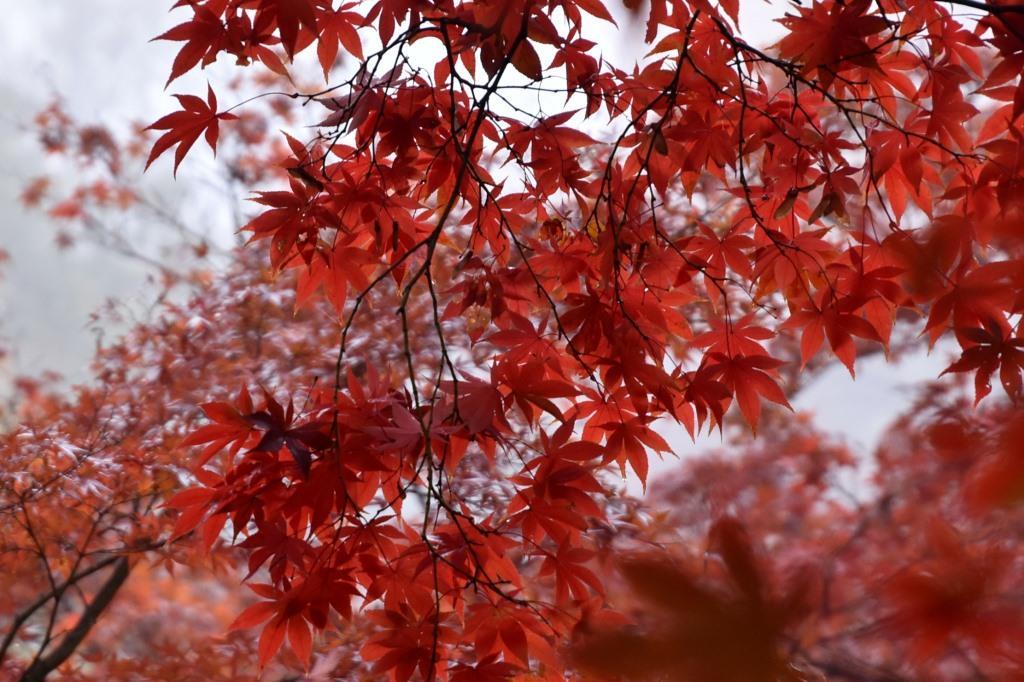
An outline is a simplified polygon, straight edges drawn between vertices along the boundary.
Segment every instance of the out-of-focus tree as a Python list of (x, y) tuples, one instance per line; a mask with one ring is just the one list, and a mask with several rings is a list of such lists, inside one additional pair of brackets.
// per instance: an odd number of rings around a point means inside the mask
[(579, 629), (575, 657), (586, 670), (621, 673), (627, 679), (777, 679), (898, 680), (1017, 679), (1024, 664), (1024, 587), (1020, 541), (1024, 476), (1020, 463), (1024, 415), (1005, 400), (975, 411), (960, 386), (937, 384), (923, 386), (915, 403), (892, 424), (875, 453), (853, 452), (805, 419), (772, 415), (772, 429), (728, 452), (693, 458), (675, 473), (660, 480), (647, 501), (648, 512), (630, 553), (620, 560), (619, 604), (631, 604), (629, 625), (590, 626)]

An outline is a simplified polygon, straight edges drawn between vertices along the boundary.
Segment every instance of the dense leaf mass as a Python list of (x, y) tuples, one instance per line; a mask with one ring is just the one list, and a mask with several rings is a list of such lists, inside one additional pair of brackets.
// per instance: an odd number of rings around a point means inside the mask
[[(68, 587), (118, 568), (213, 565), (245, 578), (256, 600), (238, 605), (229, 636), (185, 633), (189, 647), (164, 654), (218, 679), (289, 665), (321, 678), (410, 680), (597, 679), (1017, 679), (1024, 669), (1021, 544), (1024, 336), (1024, 153), (1024, 5), (1014, 1), (854, 0), (787, 5), (781, 40), (766, 48), (742, 30), (739, 0), (656, 0), (612, 6), (596, 0), (178, 0), (182, 22), (158, 38), (181, 44), (169, 80), (223, 59), (260, 72), (250, 80), (270, 93), (221, 111), (216, 96), (176, 95), (180, 109), (158, 120), (147, 167), (173, 147), (175, 172), (198, 138), (230, 151), (233, 177), (253, 192), (254, 213), (241, 229), (251, 242), (229, 269), (98, 358), (98, 384), (68, 400), (41, 393), (3, 444), (12, 479), (4, 484), (3, 580), (11, 585), (4, 664), (31, 677), (47, 666), (75, 675), (175, 675), (124, 643), (57, 658), (122, 573), (94, 582), (77, 621)], [(853, 373), (859, 355), (934, 345), (946, 335), (961, 348), (942, 383), (927, 386), (872, 457), (856, 456), (786, 409), (809, 371), (836, 360)], [(736, 430), (736, 454), (693, 459), (638, 503), (623, 493), (622, 478), (647, 482), (651, 455), (673, 452), (664, 428), (673, 422), (689, 432)], [(40, 122), (65, 134), (44, 139), (57, 152), (89, 140), (54, 109)], [(88, 190), (54, 206), (55, 218), (82, 221), (98, 200)], [(973, 377), (975, 403), (1003, 388), (976, 411), (955, 386), (960, 373)], [(610, 57), (609, 40), (643, 46), (621, 64)], [(100, 146), (108, 159), (120, 159), (108, 134)], [(260, 128), (294, 128), (274, 141)], [(45, 186), (34, 185), (25, 202), (38, 203)]]

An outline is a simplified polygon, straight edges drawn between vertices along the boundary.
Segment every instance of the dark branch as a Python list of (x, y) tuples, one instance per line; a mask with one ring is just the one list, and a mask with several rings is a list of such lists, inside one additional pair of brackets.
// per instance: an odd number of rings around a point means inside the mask
[(111, 556), (85, 569), (80, 570), (58, 586), (56, 591), (52, 590), (41, 596), (31, 604), (26, 607), (13, 618), (8, 632), (0, 645), (0, 661), (3, 660), (14, 638), (21, 627), (28, 618), (57, 594), (62, 594), (67, 588), (88, 576), (114, 563), (119, 557)]
[(50, 672), (54, 670), (71, 656), (88, 634), (102, 613), (109, 605), (128, 576), (130, 570), (127, 558), (121, 557), (114, 562), (114, 569), (93, 600), (86, 607), (78, 623), (64, 637), (56, 648), (47, 655), (39, 657), (25, 672), (21, 678), (21, 682), (42, 682)]

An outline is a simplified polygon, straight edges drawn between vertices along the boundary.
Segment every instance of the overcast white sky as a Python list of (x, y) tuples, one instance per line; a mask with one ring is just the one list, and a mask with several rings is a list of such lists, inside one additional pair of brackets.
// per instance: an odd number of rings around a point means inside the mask
[[(6, 67), (0, 71), (0, 246), (12, 255), (0, 282), (0, 344), (13, 352), (0, 369), (0, 394), (12, 373), (58, 370), (72, 382), (85, 380), (96, 339), (89, 327), (89, 316), (111, 296), (140, 308), (148, 298), (147, 271), (135, 263), (83, 244), (62, 253), (54, 247), (54, 227), (37, 213), (23, 210), (17, 199), (26, 179), (57, 169), (40, 151), (30, 126), (33, 115), (59, 95), (70, 112), (83, 123), (100, 123), (117, 128), (135, 120), (152, 120), (174, 106), (163, 86), (175, 49), (173, 44), (148, 40), (184, 18), (167, 13), (172, 2), (160, 0), (80, 0), (72, 1), (11, 3), (0, 26), (0, 60)], [(172, 196), (182, 189), (161, 169), (146, 180)], [(204, 76), (198, 75), (175, 84), (171, 92), (188, 92), (203, 87)]]
[(83, 379), (94, 341), (87, 327), (89, 315), (109, 296), (137, 297), (145, 273), (133, 264), (84, 248), (59, 253), (53, 246), (54, 229), (42, 218), (21, 208), (16, 200), (25, 180), (45, 172), (46, 164), (28, 127), (34, 113), (60, 93), (70, 108), (86, 120), (109, 122), (157, 110), (164, 96), (153, 67), (171, 56), (168, 49), (145, 42), (165, 13), (158, 2), (127, 2), (123, 0), (84, 0), (77, 2), (17, 2), (8, 7), (0, 27), (0, 61), (6, 65), (0, 74), (0, 246), (12, 255), (0, 286), (0, 334), (14, 353), (4, 372), (57, 369), (75, 381)]
[[(115, 126), (131, 119), (151, 119), (172, 106), (162, 86), (176, 48), (168, 43), (149, 43), (148, 39), (181, 20), (181, 13), (168, 15), (169, 0), (82, 0), (58, 2), (12, 2), (0, 27), (0, 62), (8, 66), (0, 72), (0, 246), (13, 255), (0, 286), (0, 334), (15, 352), (7, 367), (0, 368), (0, 384), (11, 371), (58, 370), (72, 381), (84, 380), (95, 340), (88, 326), (89, 315), (110, 296), (137, 302), (145, 298), (144, 271), (136, 265), (84, 247), (60, 253), (53, 246), (53, 230), (43, 219), (20, 209), (16, 198), (24, 181), (46, 169), (34, 140), (25, 128), (34, 113), (59, 93), (78, 117)], [(915, 381), (936, 376), (947, 361), (946, 352), (917, 356), (894, 368), (878, 356), (858, 364), (858, 380), (854, 383), (841, 366), (830, 370), (797, 397), (793, 406), (815, 412), (824, 427), (835, 429), (866, 446), (874, 445), (887, 422), (908, 404), (909, 392), (902, 389)], [(778, 37), (778, 26), (770, 22), (790, 5), (779, 1), (773, 8), (761, 0), (744, 0), (741, 27), (759, 43), (768, 43)], [(621, 37), (601, 44), (614, 60), (635, 47)], [(170, 89), (174, 92), (198, 91), (206, 75), (181, 80)], [(688, 439), (676, 432), (671, 438), (681, 451), (693, 451)]]

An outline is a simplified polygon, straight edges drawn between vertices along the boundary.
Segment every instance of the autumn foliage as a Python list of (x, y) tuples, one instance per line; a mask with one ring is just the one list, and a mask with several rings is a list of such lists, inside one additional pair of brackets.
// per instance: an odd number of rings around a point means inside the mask
[[(234, 63), (247, 77), (176, 97), (171, 112), (124, 140), (52, 107), (37, 120), (46, 149), (89, 171), (69, 197), (48, 198), (45, 180), (29, 184), (23, 199), (85, 234), (100, 234), (103, 214), (147, 210), (126, 164), (158, 173), (186, 171), (202, 140), (251, 195), (240, 231), (249, 244), (208, 264), (209, 245), (184, 238), (196, 265), (185, 273), (158, 262), (163, 286), (189, 290), (96, 357), (96, 381), (71, 393), (29, 384), (16, 420), (2, 440), (0, 655), (5, 675), (36, 680), (55, 670), (68, 679), (326, 679), (491, 681), (508, 679), (897, 680), (1019, 679), (1024, 673), (1024, 411), (1024, 181), (1024, 5), (1013, 1), (853, 0), (787, 5), (781, 40), (764, 48), (740, 17), (740, 0), (659, 0), (603, 4), (598, 0), (373, 0), (178, 0), (180, 23), (157, 38), (179, 45), (168, 82), (216, 62)], [(959, 346), (943, 376), (923, 387), (874, 452), (857, 452), (790, 409), (790, 398), (833, 362), (854, 373), (858, 356), (922, 351), (940, 344)], [(655, 480), (650, 458), (672, 454), (671, 424), (694, 436), (714, 430), (728, 436), (723, 452), (691, 458)], [(609, 40), (643, 46), (617, 64)], [(175, 614), (149, 623), (151, 635), (138, 635), (144, 614)], [(627, 478), (647, 491), (640, 500), (625, 494)]]

